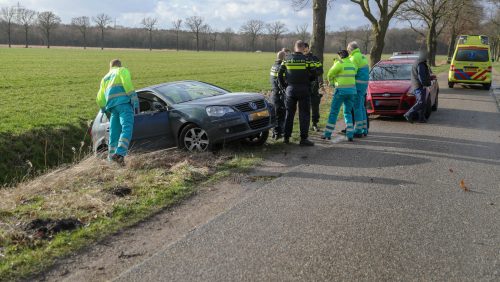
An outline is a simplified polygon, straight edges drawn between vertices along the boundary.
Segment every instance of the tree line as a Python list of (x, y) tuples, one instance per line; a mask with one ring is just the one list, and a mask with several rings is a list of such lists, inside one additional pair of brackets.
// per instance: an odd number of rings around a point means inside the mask
[[(482, 33), (490, 36), (492, 51), (497, 59), (500, 54), (500, 15), (498, 1), (490, 0), (493, 11), (485, 11), (485, 2), (462, 0), (350, 0), (359, 6), (363, 14), (369, 21), (369, 25), (356, 28), (346, 26), (334, 31), (330, 30), (326, 26), (326, 12), (336, 3), (332, 0), (291, 0), (298, 11), (309, 6), (313, 9), (313, 19), (312, 34), (308, 33), (309, 25), (305, 24), (290, 29), (281, 21), (268, 22), (252, 19), (247, 21), (237, 31), (230, 28), (220, 31), (210, 26), (202, 17), (196, 16), (173, 20), (169, 26), (160, 26), (158, 17), (146, 17), (141, 20), (141, 28), (133, 28), (113, 25), (113, 20), (109, 15), (102, 13), (91, 17), (83, 16), (73, 18), (70, 23), (62, 23), (60, 17), (51, 11), (38, 12), (20, 6), (2, 7), (0, 11), (0, 23), (4, 32), (0, 36), (0, 43), (9, 44), (24, 44), (27, 48), (30, 44), (52, 46), (50, 45), (110, 48), (139, 48), (158, 49), (232, 51), (275, 51), (292, 45), (295, 40), (300, 39), (307, 41), (311, 40), (313, 51), (322, 58), (324, 52), (335, 52), (345, 47), (349, 41), (356, 40), (362, 47), (362, 51), (371, 55), (372, 63), (379, 61), (383, 52), (426, 49), (429, 55), (429, 62), (434, 66), (436, 53), (452, 55), (457, 35), (467, 33)], [(389, 28), (390, 23), (395, 20), (408, 23), (406, 28)], [(377, 4), (369, 6), (371, 1)]]

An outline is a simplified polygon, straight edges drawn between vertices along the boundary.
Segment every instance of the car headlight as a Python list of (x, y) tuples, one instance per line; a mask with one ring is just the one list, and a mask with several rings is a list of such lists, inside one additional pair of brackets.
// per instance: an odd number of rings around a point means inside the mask
[(207, 115), (211, 117), (221, 117), (228, 113), (234, 112), (234, 111), (231, 107), (225, 106), (210, 106), (206, 108)]
[(415, 96), (412, 92), (408, 92), (407, 91), (406, 96), (411, 97)]

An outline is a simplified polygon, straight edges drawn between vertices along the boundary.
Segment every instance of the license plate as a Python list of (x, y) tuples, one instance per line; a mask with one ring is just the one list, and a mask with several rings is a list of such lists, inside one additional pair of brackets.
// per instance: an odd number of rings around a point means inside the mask
[(475, 71), (473, 72), (477, 71), (478, 68), (476, 67), (464, 67), (464, 70), (467, 71), (472, 71), (470, 72)]
[(269, 117), (269, 111), (267, 110), (263, 110), (265, 111), (261, 111), (253, 113), (249, 115), (249, 121), (252, 121), (257, 120), (263, 118)]

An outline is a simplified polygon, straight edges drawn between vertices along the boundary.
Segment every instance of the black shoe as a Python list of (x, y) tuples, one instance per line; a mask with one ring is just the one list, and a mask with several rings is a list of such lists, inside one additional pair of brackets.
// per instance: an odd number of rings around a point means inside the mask
[(320, 138), (324, 140), (331, 140), (331, 137), (329, 137), (322, 135)]
[(347, 138), (349, 142), (353, 142), (355, 140), (351, 137), (349, 137)]
[(339, 133), (343, 135), (346, 135), (346, 131), (348, 130), (344, 129), (339, 132)]
[(363, 136), (363, 134), (359, 133), (361, 134), (354, 134), (354, 137), (357, 138), (362, 138)]
[(289, 144), (290, 142), (289, 137), (284, 137), (284, 142), (283, 140), (284, 144)]
[(114, 154), (113, 156), (112, 154), (111, 161), (112, 161), (116, 163), (121, 166), (125, 166), (124, 157), (120, 155), (116, 154)]
[(307, 139), (301, 139), (300, 144), (298, 145), (303, 146), (314, 146), (314, 143)]
[(414, 123), (413, 119), (405, 114), (404, 117), (409, 123), (413, 124)]

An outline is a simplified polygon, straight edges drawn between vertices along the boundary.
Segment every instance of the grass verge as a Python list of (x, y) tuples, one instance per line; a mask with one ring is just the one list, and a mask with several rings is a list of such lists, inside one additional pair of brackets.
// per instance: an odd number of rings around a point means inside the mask
[[(222, 153), (215, 156), (211, 153), (201, 154), (190, 154), (174, 150), (167, 150), (138, 156), (131, 156), (127, 167), (119, 168), (92, 157), (70, 168), (54, 172), (13, 188), (1, 190), (0, 217), (0, 280), (15, 280), (25, 278), (42, 271), (53, 264), (55, 260), (78, 250), (87, 245), (126, 227), (136, 223), (167, 207), (171, 206), (196, 193), (198, 187), (207, 182), (214, 182), (232, 173), (243, 173), (261, 161), (258, 152), (254, 153), (233, 155)], [(51, 234), (42, 229), (30, 230), (26, 228), (36, 220), (63, 219), (75, 219), (82, 223), (83, 227)], [(126, 195), (115, 191), (127, 191)]]

